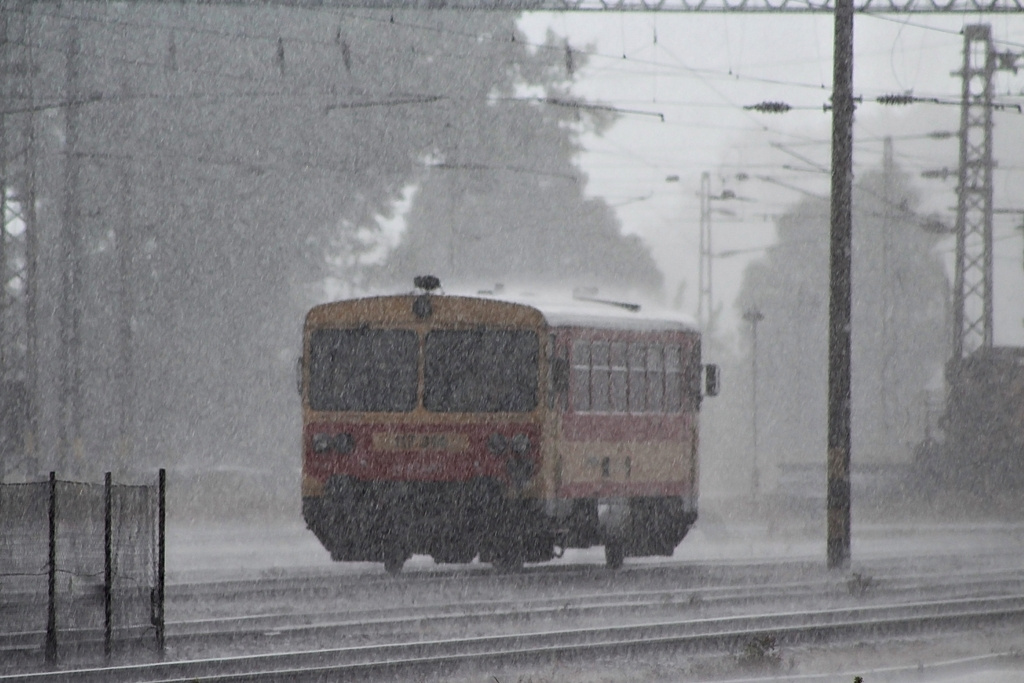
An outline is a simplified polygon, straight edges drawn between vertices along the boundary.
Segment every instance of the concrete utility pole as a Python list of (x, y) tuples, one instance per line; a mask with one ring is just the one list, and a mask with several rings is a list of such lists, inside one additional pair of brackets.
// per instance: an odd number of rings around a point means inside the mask
[(700, 251), (699, 270), (698, 321), (705, 333), (710, 332), (711, 321), (714, 314), (712, 292), (711, 202), (710, 185), (710, 176), (709, 172), (703, 172), (701, 176), (700, 199), (700, 226), (699, 247)]
[[(698, 313), (698, 321), (706, 335), (711, 333), (714, 320), (713, 285), (712, 265), (714, 256), (712, 246), (712, 217), (713, 213), (712, 202), (737, 199), (736, 194), (731, 190), (724, 190), (718, 194), (711, 194), (710, 172), (702, 172), (699, 197), (700, 201), (699, 272)], [(679, 178), (678, 174), (667, 177), (670, 182), (677, 182)]]
[(834, 38), (832, 116), (833, 120), (832, 149), (830, 260), (828, 419), (827, 456), (827, 564), (830, 569), (844, 569), (849, 566), (851, 543), (850, 447), (851, 443), (851, 300), (852, 202), (852, 170), (854, 100), (852, 88), (853, 72), (853, 0), (836, 0), (834, 18)]

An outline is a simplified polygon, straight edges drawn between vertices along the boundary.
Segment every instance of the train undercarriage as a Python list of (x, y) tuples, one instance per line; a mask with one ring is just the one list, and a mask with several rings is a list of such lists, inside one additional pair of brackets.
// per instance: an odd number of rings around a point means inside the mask
[(336, 561), (382, 561), (389, 573), (397, 573), (412, 554), (429, 554), (437, 563), (468, 563), (476, 557), (506, 571), (518, 569), (525, 562), (543, 562), (559, 556), (564, 549), (604, 545), (608, 567), (618, 568), (627, 556), (671, 555), (698, 516), (695, 510), (688, 509), (680, 497), (586, 498), (543, 500), (509, 495), (509, 488), (497, 479), (481, 478), (463, 483), (362, 481), (337, 475), (327, 482), (322, 496), (303, 498), (303, 513), (307, 524)]

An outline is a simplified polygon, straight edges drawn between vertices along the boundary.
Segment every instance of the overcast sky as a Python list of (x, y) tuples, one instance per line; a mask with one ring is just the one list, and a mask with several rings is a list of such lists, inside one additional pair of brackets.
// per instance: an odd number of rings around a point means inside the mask
[[(735, 214), (714, 214), (713, 251), (756, 250), (715, 260), (713, 288), (716, 302), (724, 302), (727, 324), (736, 324), (731, 307), (745, 264), (775, 239), (772, 217), (800, 199), (800, 191), (828, 195), (831, 117), (821, 109), (830, 99), (833, 22), (830, 15), (742, 15), (590, 12), (529, 14), (519, 23), (538, 44), (549, 29), (567, 38), (572, 49), (589, 53), (589, 62), (577, 75), (577, 93), (621, 109), (646, 113), (623, 113), (613, 129), (600, 138), (588, 138), (580, 165), (589, 175), (588, 191), (616, 206), (626, 232), (639, 234), (651, 247), (665, 274), (670, 298), (681, 278), (687, 281), (687, 309), (695, 313), (698, 283), (699, 193), (701, 172), (711, 172), (713, 194), (728, 188), (749, 201), (717, 202), (715, 207)], [(884, 136), (893, 136), (897, 163), (916, 178), (923, 199), (922, 210), (940, 212), (951, 226), (955, 217), (955, 175), (959, 157), (956, 138), (942, 141), (921, 136), (934, 131), (956, 132), (959, 126), (960, 70), (963, 59), (962, 25), (990, 23), (998, 51), (1024, 52), (1024, 16), (919, 16), (889, 17), (859, 15), (855, 22), (855, 94), (865, 100), (858, 108), (854, 136), (856, 173), (881, 165)], [(1020, 216), (999, 215), (995, 224), (996, 344), (1024, 344), (1024, 247)], [(995, 114), (995, 208), (1024, 210), (1024, 115), (1008, 108)], [(1024, 105), (1024, 70), (997, 74), (996, 100), (1011, 105)], [(916, 104), (899, 108), (875, 103), (878, 96), (907, 92), (952, 104)], [(785, 102), (794, 110), (771, 116), (743, 109), (762, 101)], [(954, 175), (945, 181), (919, 178), (921, 171), (948, 168)], [(947, 249), (952, 269), (952, 240)], [(665, 181), (674, 174), (680, 182)]]

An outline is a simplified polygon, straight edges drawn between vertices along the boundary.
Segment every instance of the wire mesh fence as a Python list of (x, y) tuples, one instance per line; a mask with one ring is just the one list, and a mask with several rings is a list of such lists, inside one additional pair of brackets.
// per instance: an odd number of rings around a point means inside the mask
[(45, 632), (47, 621), (47, 602), (49, 527), (48, 514), (50, 487), (49, 482), (0, 484), (0, 626), (6, 632)]
[(37, 642), (48, 661), (55, 661), (61, 648), (73, 648), (78, 651), (100, 648), (108, 656), (116, 645), (130, 647), (146, 642), (163, 649), (163, 601), (165, 473), (161, 469), (158, 482), (146, 485), (113, 484), (109, 472), (103, 484), (58, 481), (52, 472), (48, 482), (0, 485), (0, 638), (10, 642)]

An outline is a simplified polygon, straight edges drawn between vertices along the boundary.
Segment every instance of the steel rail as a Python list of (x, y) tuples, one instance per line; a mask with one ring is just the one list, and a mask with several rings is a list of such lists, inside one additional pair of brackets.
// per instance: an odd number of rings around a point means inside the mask
[(626, 655), (666, 648), (685, 652), (736, 650), (760, 635), (771, 634), (780, 645), (831, 641), (839, 638), (876, 637), (941, 629), (962, 629), (999, 621), (1024, 621), (1024, 594), (976, 599), (924, 602), (894, 606), (874, 606), (712, 618), (479, 637), (300, 651), (272, 654), (89, 668), (0, 676), (0, 681), (124, 681), (221, 681), (283, 678), (384, 676), (432, 670), (465, 663), (496, 664), (585, 654)]

